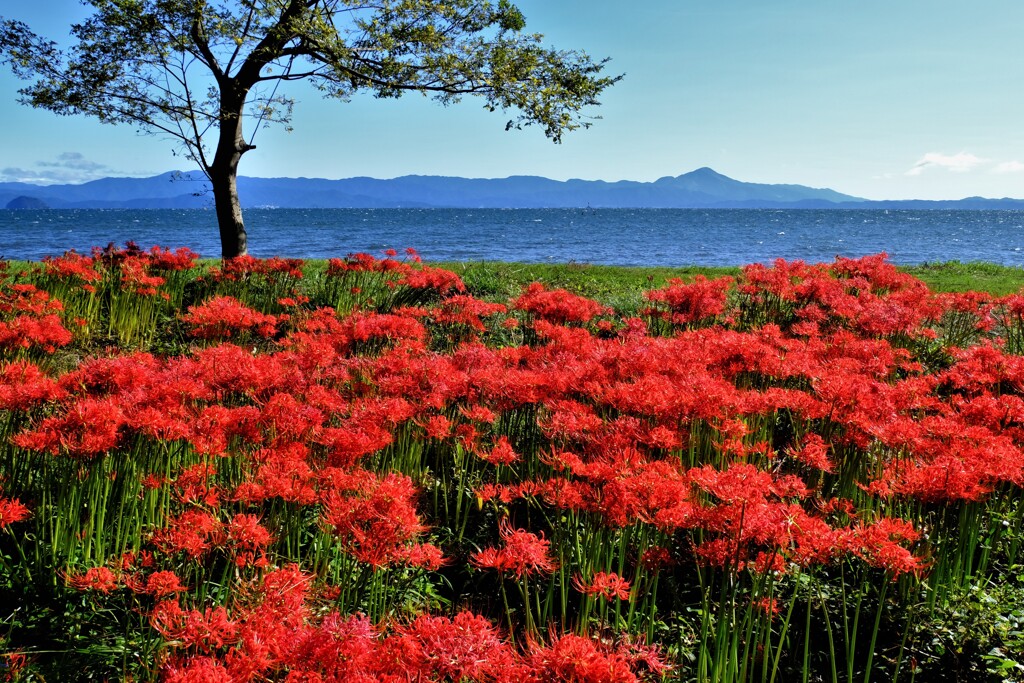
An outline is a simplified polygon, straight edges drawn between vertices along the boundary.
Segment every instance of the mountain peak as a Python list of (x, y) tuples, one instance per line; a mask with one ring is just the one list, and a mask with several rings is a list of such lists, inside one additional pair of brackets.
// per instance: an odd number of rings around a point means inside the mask
[(679, 177), (685, 177), (697, 179), (702, 178), (727, 179), (731, 180), (731, 179), (717, 172), (711, 168), (705, 166), (694, 170)]
[(705, 166), (677, 176), (667, 176), (657, 179), (656, 183), (664, 185), (670, 185), (694, 187), (710, 184), (715, 185), (725, 183), (737, 183), (741, 182), (719, 173), (713, 169)]

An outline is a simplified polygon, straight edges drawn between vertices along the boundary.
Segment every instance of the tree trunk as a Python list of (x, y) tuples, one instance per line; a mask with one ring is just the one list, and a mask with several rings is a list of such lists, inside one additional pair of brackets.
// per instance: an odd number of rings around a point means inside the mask
[(228, 81), (221, 84), (221, 116), (218, 143), (213, 163), (206, 170), (211, 182), (222, 247), (222, 258), (227, 259), (247, 254), (247, 238), (237, 188), (237, 178), (238, 164), (243, 154), (254, 147), (247, 144), (242, 133), (242, 112), (248, 89), (234, 82)]
[(220, 234), (222, 249), (222, 258), (227, 259), (247, 254), (247, 234), (244, 223), (237, 188), (237, 164), (222, 170), (215, 164), (209, 171), (215, 203), (215, 210)]

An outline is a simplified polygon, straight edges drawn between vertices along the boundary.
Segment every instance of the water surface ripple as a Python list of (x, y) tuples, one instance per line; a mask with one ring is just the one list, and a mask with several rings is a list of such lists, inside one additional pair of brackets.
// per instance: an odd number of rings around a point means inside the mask
[[(245, 211), (251, 254), (262, 257), (329, 258), (362, 251), (376, 254), (385, 249), (413, 247), (427, 260), (473, 261), (570, 262), (616, 265), (736, 265), (785, 258), (811, 262), (830, 261), (837, 255), (853, 257), (886, 251), (894, 263), (905, 264), (958, 260), (1024, 266), (1024, 211), (937, 210), (611, 209), (249, 209)], [(86, 253), (91, 247), (133, 240), (141, 245), (188, 246), (205, 256), (216, 257), (221, 252), (213, 210), (119, 210), (75, 209), (71, 210), (0, 210), (0, 258), (36, 260), (72, 249)]]

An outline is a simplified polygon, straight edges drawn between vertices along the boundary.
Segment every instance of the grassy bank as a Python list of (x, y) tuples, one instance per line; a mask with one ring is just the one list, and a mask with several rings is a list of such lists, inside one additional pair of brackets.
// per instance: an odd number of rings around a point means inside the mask
[[(709, 278), (740, 275), (741, 267), (684, 266), (680, 267), (633, 267), (598, 265), (579, 263), (540, 263), (482, 262), (440, 262), (431, 264), (453, 271), (461, 277), (469, 290), (477, 296), (498, 299), (512, 298), (531, 282), (542, 282), (552, 288), (560, 288), (595, 299), (621, 310), (631, 310), (643, 301), (643, 291), (665, 286), (669, 279), (678, 278), (689, 281), (699, 274)], [(898, 267), (903, 271), (925, 282), (935, 292), (983, 291), (999, 297), (1024, 288), (1024, 268), (977, 262), (950, 262)], [(306, 269), (321, 271), (326, 267), (326, 261), (310, 260)]]
[[(433, 262), (429, 265), (453, 271), (459, 275), (473, 295), (496, 299), (506, 299), (518, 295), (521, 290), (532, 282), (542, 282), (550, 287), (565, 289), (615, 307), (633, 308), (643, 300), (642, 291), (665, 286), (672, 277), (690, 281), (697, 275), (713, 278), (725, 276), (738, 276), (741, 272), (741, 266), (722, 266), (641, 267), (598, 265), (583, 263), (528, 263), (485, 261), (468, 262)], [(947, 262), (897, 267), (901, 271), (922, 280), (931, 290), (939, 292), (983, 291), (998, 297), (1024, 289), (1024, 268), (981, 262)], [(310, 277), (326, 272), (328, 262), (322, 258), (305, 260), (304, 270)], [(8, 267), (11, 273), (30, 268), (34, 264), (10, 260)], [(203, 259), (198, 262), (201, 267), (209, 268), (218, 264), (220, 259)]]
[(953, 261), (943, 263), (929, 264), (900, 268), (904, 271), (924, 281), (933, 291), (944, 292), (984, 291), (1000, 297), (1017, 291), (1024, 287), (1024, 268), (976, 262), (964, 263)]

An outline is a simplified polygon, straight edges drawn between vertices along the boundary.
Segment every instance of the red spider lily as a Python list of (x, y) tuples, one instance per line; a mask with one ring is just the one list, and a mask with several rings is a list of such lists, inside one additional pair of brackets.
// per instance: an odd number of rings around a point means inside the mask
[(493, 424), (498, 417), (493, 411), (482, 405), (477, 404), (467, 407), (460, 408), (460, 412), (471, 421), (490, 424)]
[(163, 277), (150, 274), (151, 262), (146, 256), (140, 255), (126, 258), (119, 263), (120, 270), (121, 288), (141, 296), (153, 296), (166, 281)]
[(937, 380), (940, 384), (973, 395), (979, 394), (1002, 382), (1018, 383), (1024, 378), (1024, 357), (1007, 355), (989, 343), (984, 343), (965, 349), (954, 349), (952, 354), (957, 363), (937, 376)]
[(183, 503), (202, 503), (211, 507), (219, 507), (220, 491), (218, 487), (209, 485), (209, 479), (216, 475), (216, 469), (214, 465), (207, 463), (203, 463), (188, 467), (182, 470), (174, 481), (173, 494), (177, 501)]
[(252, 444), (260, 444), (265, 437), (259, 428), (259, 409), (253, 406), (243, 406), (231, 408), (215, 404), (202, 408), (198, 415), (192, 418), (189, 433), (187, 438), (195, 450), (200, 454), (223, 455), (227, 453), (233, 439)]
[[(517, 484), (498, 485), (490, 483), (482, 485), (474, 492), (481, 507), (484, 502), (498, 500), (506, 504), (519, 499), (544, 496), (546, 502), (556, 507), (560, 507), (564, 509), (578, 509), (582, 507), (582, 503), (576, 504), (575, 500), (568, 504), (561, 504), (557, 494), (548, 495), (548, 482), (542, 483), (528, 481)], [(562, 479), (555, 479), (550, 483), (572, 484)]]
[(521, 460), (521, 456), (515, 452), (506, 436), (502, 436), (497, 439), (489, 452), (479, 454), (481, 458), (494, 465), (511, 465)]
[(187, 658), (173, 658), (163, 667), (161, 681), (165, 683), (236, 683), (237, 679), (233, 677), (225, 665), (215, 658), (204, 656), (194, 656)]
[(217, 296), (199, 305), (189, 307), (188, 312), (182, 316), (182, 321), (191, 326), (191, 334), (197, 338), (208, 339), (228, 339), (244, 332), (252, 333), (264, 337), (275, 335), (279, 318), (274, 316), (261, 313), (245, 306), (231, 296)]
[(750, 464), (740, 463), (731, 466), (723, 472), (710, 466), (692, 469), (688, 475), (694, 483), (723, 502), (740, 505), (760, 501), (772, 492), (774, 483), (771, 474), (763, 471)]
[(488, 548), (471, 555), (471, 563), (480, 568), (491, 568), (503, 574), (512, 574), (518, 579), (535, 574), (548, 574), (556, 570), (558, 566), (557, 561), (549, 555), (550, 543), (541, 536), (519, 529), (512, 529), (507, 519), (502, 519), (499, 525), (499, 534), (504, 545), (499, 548)]
[(46, 275), (61, 279), (74, 279), (86, 284), (96, 282), (102, 279), (103, 275), (97, 268), (97, 259), (80, 255), (73, 251), (69, 251), (60, 257), (47, 257), (43, 259), (42, 272)]
[(430, 319), (435, 323), (441, 325), (463, 325), (477, 332), (484, 332), (486, 328), (481, 318), (483, 318), (505, 313), (508, 308), (503, 304), (491, 303), (480, 300), (470, 295), (453, 295), (444, 299), (439, 306), (430, 311)]
[(900, 545), (901, 542), (912, 543), (920, 537), (920, 533), (913, 528), (912, 524), (902, 519), (890, 518), (882, 518), (871, 524), (855, 526), (850, 542), (851, 550), (871, 565), (889, 570), (895, 578), (905, 573), (920, 573), (925, 566), (921, 558), (915, 556), (906, 548)]
[(454, 435), (458, 443), (467, 451), (476, 451), (480, 449), (479, 442), (481, 434), (475, 425), (471, 424), (462, 424), (457, 426), (454, 431)]
[(234, 680), (251, 680), (274, 669), (278, 669), (290, 659), (296, 637), (305, 630), (309, 611), (307, 604), (311, 578), (293, 565), (266, 572), (258, 586), (245, 594), (253, 603), (237, 610), (233, 620), (237, 626), (235, 642), (225, 658)]
[(70, 332), (66, 329), (58, 316), (54, 314), (50, 314), (40, 317), (21, 315), (16, 317), (9, 321), (0, 321), (0, 349), (30, 349), (36, 346), (48, 353), (52, 353), (59, 347), (69, 344), (73, 338)]
[(619, 647), (606, 646), (591, 639), (571, 634), (555, 635), (548, 645), (533, 643), (527, 661), (535, 677), (530, 680), (571, 683), (635, 683), (642, 680), (633, 669), (647, 668), (652, 679), (658, 678), (669, 669), (655, 648), (638, 647), (624, 641)]
[[(588, 574), (596, 566), (614, 566), (647, 590), (650, 573), (671, 564), (678, 581), (699, 561), (707, 575), (748, 571), (765, 579), (794, 568), (815, 568), (848, 557), (897, 577), (925, 571), (913, 527), (947, 503), (985, 510), (987, 496), (1024, 484), (1024, 359), (993, 341), (952, 349), (950, 310), (975, 326), (986, 315), (1018, 315), (1018, 303), (934, 297), (878, 259), (819, 266), (788, 264), (748, 272), (739, 285), (741, 331), (726, 328), (728, 311), (701, 316), (700, 286), (671, 283), (651, 303), (696, 326), (718, 318), (724, 325), (650, 338), (642, 321), (587, 319), (584, 303), (545, 289), (523, 304), (534, 319), (526, 346), (510, 346), (507, 333), (489, 338), (482, 318), (501, 309), (460, 294), (422, 308), (399, 307), (386, 314), (363, 310), (339, 319), (333, 310), (297, 311), (281, 344), (252, 349), (224, 343), (174, 358), (135, 353), (88, 359), (58, 377), (22, 361), (0, 365), (0, 411), (6, 411), (15, 457), (46, 463), (40, 452), (79, 456), (82, 462), (54, 464), (86, 475), (92, 466), (131, 463), (110, 488), (146, 486), (141, 507), (168, 503), (151, 523), (154, 556), (125, 557), (109, 565), (119, 587), (163, 599), (185, 593), (178, 576), (153, 570), (179, 565), (198, 596), (223, 569), (234, 631), (204, 649), (201, 635), (169, 642), (168, 680), (224, 676), (232, 680), (386, 680), (390, 677), (440, 678), (429, 666), (487, 680), (604, 680), (639, 676), (645, 665), (633, 649), (567, 642), (512, 656), (500, 672), (472, 668), (460, 650), (478, 646), (448, 618), (423, 616), (423, 622), (385, 621), (379, 630), (355, 618), (321, 618), (323, 600), (352, 598), (308, 587), (312, 577), (265, 566), (238, 571), (224, 560), (261, 566), (280, 519), (289, 538), (310, 539), (305, 520), (318, 519), (384, 592), (443, 580), (428, 574), (449, 562), (442, 547), (423, 542), (424, 518), (444, 520), (445, 496), (468, 493), (495, 504), (469, 513), (465, 538), (477, 538), (492, 509), (528, 510), (557, 529), (555, 549), (536, 528), (499, 527), (500, 542), (472, 556), (468, 564), (522, 580), (555, 570), (555, 557), (572, 558), (576, 589), (611, 600), (629, 598), (629, 582), (614, 574)], [(575, 529), (632, 540), (611, 552), (622, 564), (590, 563), (567, 549)], [(37, 290), (2, 288), (29, 315), (57, 313)], [(397, 282), (412, 272), (406, 263), (355, 259), (350, 265)], [(110, 250), (95, 262), (128, 278), (141, 253)], [(235, 278), (291, 275), (245, 260), (227, 271)], [(3, 491), (31, 502), (39, 496), (23, 490), (27, 467), (10, 470)], [(165, 608), (169, 635), (190, 619), (209, 625), (213, 615), (179, 606), (180, 622)], [(877, 509), (924, 510), (915, 521), (871, 517)], [(554, 619), (574, 619), (542, 592), (530, 594)], [(508, 467), (496, 470), (451, 454), (459, 448)], [(482, 617), (461, 617), (489, 639), (495, 633)], [(371, 463), (408, 474), (370, 473)], [(956, 551), (943, 539), (935, 554)], [(98, 571), (84, 584), (105, 585)], [(449, 473), (467, 467), (455, 485)], [(563, 517), (579, 527), (557, 528)], [(819, 572), (826, 582), (841, 572)], [(454, 565), (444, 578), (466, 571)]]
[(820, 436), (812, 433), (807, 435), (802, 441), (799, 448), (791, 452), (791, 456), (807, 466), (829, 473), (833, 472), (834, 466), (828, 455), (828, 446)]
[(801, 260), (787, 261), (778, 258), (770, 267), (757, 263), (743, 266), (743, 276), (739, 284), (739, 291), (750, 296), (757, 302), (763, 302), (770, 296), (782, 301), (797, 301), (797, 286), (808, 278), (823, 275), (827, 270), (827, 266), (822, 265), (810, 266)]
[(441, 295), (445, 295), (451, 292), (465, 292), (466, 288), (460, 277), (456, 274), (445, 269), (426, 266), (415, 268), (409, 268), (395, 284), (419, 290), (432, 290)]
[(776, 598), (759, 598), (751, 602), (751, 606), (769, 616), (773, 617), (780, 613), (780, 606)]
[(37, 405), (57, 400), (65, 397), (67, 392), (35, 365), (26, 361), (17, 361), (0, 366), (0, 410), (15, 411), (25, 411)]
[(542, 420), (539, 425), (546, 437), (555, 441), (587, 441), (590, 435), (598, 432), (603, 428), (604, 423), (592, 406), (569, 400), (556, 400), (545, 403), (549, 411), (547, 418)]
[(182, 552), (193, 558), (198, 558), (215, 546), (220, 544), (224, 538), (222, 524), (212, 514), (199, 510), (189, 510), (170, 520), (168, 525), (153, 534), (153, 541), (162, 552), (170, 554)]
[(573, 578), (573, 585), (579, 592), (589, 595), (603, 598), (610, 602), (616, 599), (623, 600), (630, 600), (631, 583), (615, 573), (595, 572), (588, 583), (584, 582), (581, 577), (577, 576)]
[(789, 550), (783, 545), (778, 548), (780, 558), (784, 556), (789, 560), (803, 566), (828, 565), (847, 551), (850, 532), (845, 529), (834, 529), (825, 521), (809, 514), (795, 506), (790, 506), (785, 521), (785, 533), (790, 539)]
[(0, 664), (3, 668), (5, 673), (2, 679), (5, 683), (13, 683), (21, 680), (29, 660), (26, 653), (10, 649), (5, 646), (5, 652), (0, 655)]
[(552, 455), (549, 461), (557, 467), (570, 469), (575, 476), (582, 478), (586, 482), (560, 483), (556, 480), (547, 481), (542, 494), (546, 501), (556, 506), (595, 511), (601, 515), (606, 524), (615, 527), (627, 527), (642, 518), (667, 531), (693, 526), (696, 508), (690, 481), (677, 464), (667, 461), (649, 461), (633, 448), (626, 447), (610, 456), (605, 456), (586, 462), (577, 456), (564, 451)]
[(119, 561), (118, 566), (121, 571), (129, 571), (138, 568), (151, 568), (154, 564), (154, 558), (152, 553), (147, 550), (143, 550), (138, 552), (130, 551), (122, 555)]
[(306, 505), (312, 504), (316, 497), (315, 487), (317, 476), (307, 461), (310, 449), (302, 443), (291, 443), (258, 451), (253, 454), (253, 460), (259, 464), (252, 480), (241, 483), (234, 493), (234, 498), (250, 502), (257, 502), (270, 498), (278, 497), (283, 500)]
[(259, 523), (259, 519), (255, 515), (247, 514), (236, 514), (225, 527), (227, 542), (235, 558), (236, 565), (242, 567), (254, 564), (260, 565), (265, 562), (264, 555), (266, 548), (271, 542), (273, 538), (269, 531)]
[(277, 257), (273, 257), (269, 259), (259, 259), (248, 255), (244, 255), (225, 260), (221, 267), (212, 267), (205, 277), (213, 282), (237, 281), (242, 280), (254, 275), (266, 277), (269, 281), (274, 281), (283, 276), (299, 279), (303, 277), (302, 267), (304, 262), (299, 259), (288, 259)]
[(370, 620), (364, 615), (342, 616), (333, 611), (314, 629), (308, 629), (298, 634), (290, 660), (294, 683), (339, 681), (356, 681), (360, 683), (369, 683), (381, 679), (372, 675), (377, 669), (378, 634)]
[(679, 429), (663, 425), (657, 425), (649, 429), (646, 434), (639, 439), (644, 444), (652, 448), (668, 450), (673, 450), (681, 448), (683, 444), (683, 437), (686, 433), (680, 433)]
[(639, 559), (639, 566), (648, 571), (658, 571), (663, 568), (673, 565), (673, 559), (671, 553), (666, 549), (662, 547), (655, 547), (645, 550)]
[(403, 272), (411, 267), (406, 264), (392, 259), (377, 260), (374, 256), (364, 253), (357, 253), (348, 255), (345, 259), (329, 259), (328, 264), (327, 277), (334, 277), (341, 276), (348, 272), (383, 272), (398, 271)]
[(541, 283), (533, 283), (527, 287), (519, 297), (511, 303), (514, 308), (531, 313), (539, 319), (553, 323), (562, 324), (570, 322), (585, 323), (597, 316), (611, 313), (609, 309), (597, 302), (561, 289), (547, 290)]
[(322, 411), (288, 393), (282, 392), (273, 395), (261, 408), (260, 425), (269, 435), (272, 443), (290, 443), (313, 440), (326, 419)]
[(31, 510), (16, 498), (10, 498), (0, 497), (0, 530), (11, 524), (25, 520), (31, 515)]
[(447, 438), (451, 435), (452, 423), (448, 417), (443, 415), (433, 415), (426, 418), (421, 422), (427, 437), (432, 439), (443, 440)]
[(380, 660), (385, 663), (380, 674), (397, 675), (415, 680), (488, 681), (503, 680), (507, 670), (516, 662), (515, 652), (486, 618), (463, 610), (451, 618), (422, 615), (413, 620), (410, 624), (400, 627), (382, 643)]
[(662, 289), (645, 292), (646, 299), (655, 303), (664, 303), (669, 310), (662, 316), (675, 325), (689, 325), (704, 322), (722, 315), (725, 311), (727, 295), (734, 282), (734, 278), (726, 277), (709, 280), (704, 275), (697, 275), (692, 283), (686, 285), (680, 278), (673, 278), (668, 281), (668, 286)]
[(293, 308), (309, 302), (309, 298), (302, 295), (297, 295), (294, 297), (282, 297), (277, 300), (277, 303), (284, 308)]
[(184, 680), (191, 680), (188, 672), (197, 661), (202, 669), (223, 662), (229, 680), (252, 680), (279, 669), (294, 659), (295, 646), (307, 629), (309, 578), (293, 565), (266, 573), (258, 584), (243, 592), (241, 604), (230, 618), (223, 607), (185, 611), (174, 601), (166, 601), (157, 605), (150, 615), (151, 624), (168, 640), (171, 647), (194, 649), (201, 656), (176, 657), (164, 670), (164, 677), (182, 675)]
[(159, 246), (153, 246), (148, 253), (148, 259), (152, 269), (171, 272), (189, 270), (193, 267), (200, 256), (186, 247), (177, 248), (173, 252), (168, 248)]
[(181, 584), (180, 579), (173, 571), (161, 571), (155, 572), (147, 577), (142, 591), (158, 599), (162, 599), (186, 591), (187, 587)]
[(166, 378), (157, 376), (162, 372), (161, 363), (152, 354), (139, 352), (128, 354), (120, 354), (85, 359), (76, 368), (60, 377), (60, 384), (70, 393), (81, 395), (93, 395), (97, 397), (112, 394), (120, 394), (134, 390), (152, 390)]
[(213, 347), (196, 351), (191, 358), (176, 359), (173, 375), (195, 378), (209, 397), (223, 399), (233, 394), (259, 399), (265, 399), (285, 386), (298, 390), (303, 387), (294, 383), (299, 378), (285, 363), (283, 358), (276, 355), (254, 355), (251, 351), (232, 344), (221, 344)]
[(888, 261), (888, 254), (883, 252), (872, 255), (868, 255), (858, 258), (852, 258), (837, 256), (834, 263), (829, 268), (833, 273), (847, 278), (862, 277), (866, 279), (872, 292), (896, 292), (920, 288), (923, 283), (912, 276), (898, 270), (893, 264)]
[(90, 457), (105, 453), (118, 445), (121, 437), (121, 428), (127, 423), (119, 400), (111, 398), (98, 399), (84, 398), (71, 404), (63, 417), (47, 417), (34, 430), (15, 435), (11, 440), (21, 448), (52, 453), (65, 452), (71, 456)]
[(407, 315), (355, 312), (343, 321), (343, 329), (353, 342), (366, 344), (372, 341), (425, 340), (427, 336), (427, 331), (423, 324), (414, 318)]
[(192, 647), (205, 654), (210, 654), (237, 641), (239, 624), (228, 617), (227, 611), (224, 607), (208, 608), (201, 612), (197, 610), (184, 610), (177, 601), (168, 600), (158, 603), (150, 615), (150, 624), (165, 638), (175, 642), (182, 647)]
[(318, 443), (328, 448), (328, 462), (330, 466), (344, 468), (354, 466), (360, 458), (385, 448), (394, 441), (393, 435), (389, 430), (368, 421), (351, 421), (348, 425), (341, 427), (327, 427), (322, 430)]
[(80, 591), (95, 591), (101, 593), (109, 593), (119, 588), (119, 576), (106, 567), (95, 567), (78, 574), (71, 574), (66, 577), (67, 583), (73, 588)]
[[(0, 314), (7, 316), (12, 314), (40, 318), (48, 315), (62, 312), (65, 308), (60, 301), (51, 298), (50, 294), (31, 284), (22, 283), (10, 285), (8, 292), (6, 287), (0, 286)], [(2, 278), (0, 278), (0, 285), (2, 285)]]
[(402, 558), (406, 548), (425, 528), (419, 521), (414, 502), (418, 492), (409, 477), (393, 473), (382, 476), (363, 470), (348, 472), (333, 469), (322, 474), (325, 492), (322, 496), (324, 524), (332, 529), (347, 550), (359, 560), (373, 566), (382, 566)]
[(426, 543), (417, 543), (402, 549), (399, 554), (402, 561), (409, 566), (421, 568), (430, 571), (435, 571), (448, 564), (448, 560), (444, 555), (442, 550), (438, 547), (432, 544)]
[(394, 428), (415, 416), (417, 410), (407, 399), (400, 397), (383, 397), (379, 398), (366, 398), (353, 403), (351, 409), (351, 416), (354, 421), (374, 423)]
[(251, 610), (251, 614), (260, 617), (261, 621), (274, 620), (277, 624), (290, 628), (298, 628), (303, 622), (308, 610), (305, 603), (311, 587), (312, 576), (301, 571), (297, 565), (292, 564), (267, 572), (263, 577), (258, 589), (259, 605)]
[(104, 247), (94, 246), (91, 251), (93, 258), (98, 262), (108, 267), (114, 267), (119, 266), (122, 261), (128, 258), (136, 258), (144, 255), (145, 251), (134, 241), (130, 240), (125, 243), (125, 248), (119, 247), (116, 243), (110, 242)]

